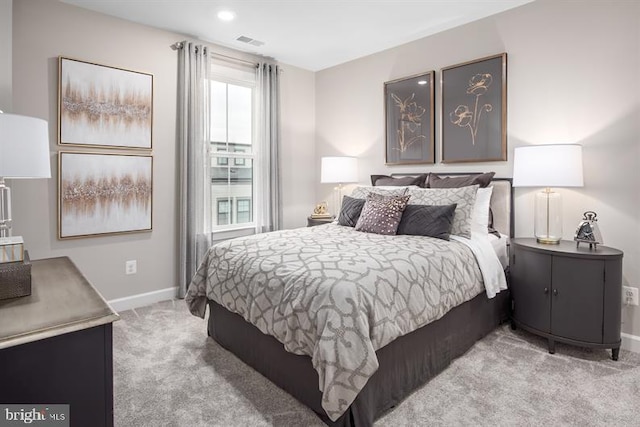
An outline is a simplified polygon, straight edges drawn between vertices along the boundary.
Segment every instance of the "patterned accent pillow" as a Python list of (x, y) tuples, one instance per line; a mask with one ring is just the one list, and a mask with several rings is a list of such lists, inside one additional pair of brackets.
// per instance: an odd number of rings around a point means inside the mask
[(408, 190), (408, 187), (389, 188), (385, 188), (369, 186), (358, 186), (351, 192), (351, 198), (366, 199), (369, 194), (377, 194), (387, 196), (402, 196), (406, 194)]
[(338, 219), (338, 224), (345, 226), (354, 227), (356, 224), (361, 214), (362, 209), (365, 203), (365, 199), (358, 199), (347, 196), (343, 196), (343, 199), (340, 213)]
[(427, 236), (445, 240), (449, 240), (450, 235), (457, 204), (450, 205), (437, 206), (423, 205), (407, 205), (404, 211), (399, 225), (397, 231), (397, 235), (410, 235)]
[(386, 196), (373, 193), (368, 195), (360, 216), (354, 230), (385, 235), (395, 235), (403, 213), (410, 196)]
[(425, 189), (417, 188), (411, 188), (407, 191), (411, 198), (409, 203), (413, 205), (435, 205), (439, 206), (444, 205), (457, 204), (451, 232), (451, 234), (469, 238), (471, 237), (471, 229), (472, 215), (475, 202), (478, 185), (458, 188), (429, 188)]

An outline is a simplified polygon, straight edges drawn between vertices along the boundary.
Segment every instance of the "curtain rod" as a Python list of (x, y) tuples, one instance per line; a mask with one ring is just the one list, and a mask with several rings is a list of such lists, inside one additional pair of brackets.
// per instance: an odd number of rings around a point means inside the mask
[[(254, 67), (258, 67), (259, 63), (242, 59), (233, 57), (218, 53), (214, 52), (210, 52), (210, 55), (220, 57), (229, 60), (235, 61), (253, 66)], [(183, 49), (183, 43), (181, 42), (177, 42), (170, 46), (173, 50)]]

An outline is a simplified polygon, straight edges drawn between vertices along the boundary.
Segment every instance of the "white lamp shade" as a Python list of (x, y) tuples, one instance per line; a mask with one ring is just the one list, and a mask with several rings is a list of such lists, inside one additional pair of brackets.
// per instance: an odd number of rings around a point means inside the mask
[(357, 158), (353, 157), (322, 157), (321, 162), (321, 183), (352, 183), (358, 181)]
[(556, 145), (541, 145), (518, 147), (514, 149), (514, 160), (513, 187), (583, 187), (582, 146), (577, 144), (558, 144)]
[(41, 119), (13, 114), (0, 114), (0, 178), (51, 178), (49, 149), (48, 126), (46, 121)]

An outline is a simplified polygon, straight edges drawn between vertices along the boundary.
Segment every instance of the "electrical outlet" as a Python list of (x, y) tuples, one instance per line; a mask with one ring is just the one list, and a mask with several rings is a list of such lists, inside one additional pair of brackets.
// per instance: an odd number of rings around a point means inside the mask
[(126, 275), (130, 275), (138, 273), (137, 272), (137, 261), (135, 260), (130, 260), (125, 262), (125, 271)]
[(623, 286), (623, 304), (638, 306), (639, 304), (639, 292), (638, 288), (633, 287)]

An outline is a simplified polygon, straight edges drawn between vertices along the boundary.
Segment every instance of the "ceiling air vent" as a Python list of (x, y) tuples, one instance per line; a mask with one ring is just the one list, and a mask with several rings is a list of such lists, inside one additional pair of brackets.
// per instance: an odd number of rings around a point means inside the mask
[(259, 47), (265, 44), (265, 43), (258, 40), (256, 40), (246, 36), (240, 36), (235, 40), (245, 43), (250, 44), (254, 46)]

